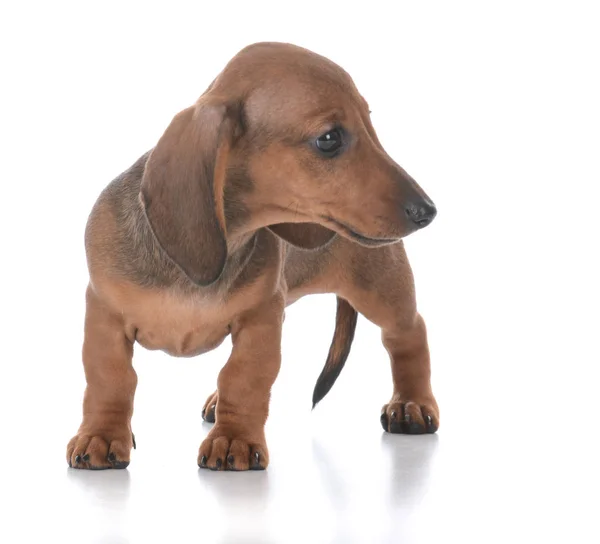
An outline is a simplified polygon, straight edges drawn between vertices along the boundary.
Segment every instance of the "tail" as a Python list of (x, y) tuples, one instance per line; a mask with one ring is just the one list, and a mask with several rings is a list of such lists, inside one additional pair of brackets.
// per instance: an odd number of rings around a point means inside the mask
[(357, 312), (347, 301), (337, 296), (337, 301), (336, 324), (333, 338), (325, 365), (321, 373), (316, 382), (313, 394), (313, 409), (325, 396), (331, 389), (342, 370), (348, 357), (353, 340), (357, 321)]

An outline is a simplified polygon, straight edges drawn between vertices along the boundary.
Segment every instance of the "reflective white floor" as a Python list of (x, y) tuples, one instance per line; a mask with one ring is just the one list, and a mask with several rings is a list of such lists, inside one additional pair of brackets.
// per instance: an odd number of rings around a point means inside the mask
[(200, 420), (201, 405), (210, 389), (228, 346), (197, 360), (178, 360), (139, 349), (135, 359), (140, 377), (134, 425), (138, 446), (126, 471), (87, 472), (66, 468), (64, 446), (78, 425), (82, 378), (78, 360), (47, 369), (31, 380), (23, 368), (21, 383), (30, 383), (28, 396), (13, 403), (4, 414), (2, 496), (4, 501), (0, 542), (146, 543), (150, 542), (287, 543), (578, 542), (598, 542), (599, 471), (592, 399), (558, 396), (550, 400), (562, 385), (552, 373), (533, 381), (523, 372), (521, 385), (514, 380), (515, 363), (499, 369), (491, 353), (484, 373), (463, 361), (437, 356), (435, 384), (444, 419), (438, 435), (417, 437), (384, 434), (377, 418), (389, 387), (389, 372), (376, 328), (361, 318), (353, 354), (332, 393), (311, 413), (312, 381), (317, 375), (327, 347), (331, 327), (306, 324), (307, 314), (333, 316), (334, 299), (316, 296), (289, 309), (285, 327), (284, 366), (275, 388), (267, 433), (272, 461), (266, 472), (216, 473), (196, 468), (196, 451), (209, 426)]

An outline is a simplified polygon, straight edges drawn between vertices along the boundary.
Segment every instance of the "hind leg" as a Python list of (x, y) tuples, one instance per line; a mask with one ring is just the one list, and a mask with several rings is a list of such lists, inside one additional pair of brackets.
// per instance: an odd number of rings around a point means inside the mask
[(218, 392), (216, 391), (209, 395), (205, 403), (202, 412), (202, 419), (208, 423), (215, 423), (216, 406), (218, 398)]
[(336, 261), (351, 264), (343, 275), (336, 293), (350, 302), (355, 309), (381, 328), (383, 343), (390, 357), (393, 383), (393, 392), (390, 401), (382, 408), (381, 423), (385, 431), (394, 433), (419, 434), (436, 432), (439, 425), (439, 410), (430, 385), (430, 361), (425, 322), (416, 310), (414, 280), (402, 242), (388, 246), (368, 249), (355, 245), (343, 244), (337, 248)]

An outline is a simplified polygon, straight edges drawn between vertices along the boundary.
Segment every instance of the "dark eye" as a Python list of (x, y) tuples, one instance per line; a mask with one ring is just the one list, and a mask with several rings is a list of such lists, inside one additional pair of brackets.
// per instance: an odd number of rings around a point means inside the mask
[(326, 156), (330, 157), (335, 155), (342, 146), (342, 135), (338, 129), (334, 129), (318, 137), (316, 141), (316, 146), (321, 153)]

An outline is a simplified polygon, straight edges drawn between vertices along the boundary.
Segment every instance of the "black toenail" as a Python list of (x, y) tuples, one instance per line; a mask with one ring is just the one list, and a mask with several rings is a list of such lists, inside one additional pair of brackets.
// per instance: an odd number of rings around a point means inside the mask
[(229, 465), (233, 465), (235, 460), (233, 455), (229, 455), (227, 459), (227, 461)]
[(132, 432), (132, 436), (133, 448), (136, 449), (136, 443), (135, 436)]
[(90, 458), (90, 455), (89, 454), (85, 454), (83, 457), (83, 461), (88, 462)]
[(110, 462), (114, 462), (116, 460), (116, 456), (114, 452), (110, 452), (108, 456), (108, 459)]
[(252, 470), (261, 470), (263, 467), (260, 466), (260, 454), (257, 450), (253, 455), (254, 463), (250, 468)]
[(207, 462), (207, 456), (205, 455), (204, 454), (201, 458), (200, 462), (200, 466), (205, 467)]
[(201, 415), (202, 419), (205, 419), (206, 411), (205, 409), (202, 409)]
[(411, 419), (412, 419), (410, 414), (408, 413), (406, 413), (404, 418), (406, 423), (411, 423)]
[(434, 424), (433, 419), (431, 415), (426, 416), (426, 429), (428, 433), (435, 433), (437, 430), (437, 426)]
[(219, 457), (219, 459), (217, 459), (216, 464), (216, 468), (219, 469), (220, 469), (222, 465), (222, 461)]
[(380, 416), (380, 421), (383, 428), (386, 433), (388, 430), (388, 418), (386, 412), (382, 412)]
[(216, 404), (214, 404), (211, 406), (211, 410), (214, 412), (216, 409)]
[(392, 411), (391, 414), (391, 419), (394, 420), (396, 418), (397, 414), (397, 412), (396, 411)]
[(77, 463), (81, 463), (82, 459), (80, 455), (77, 455), (75, 458), (75, 462)]

